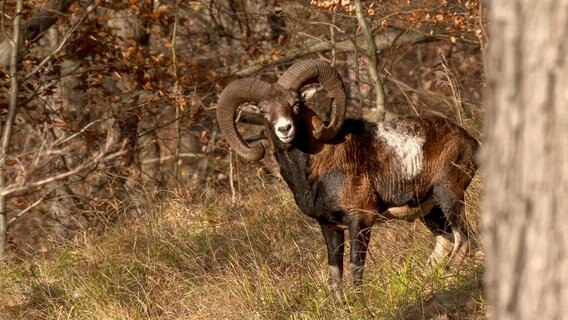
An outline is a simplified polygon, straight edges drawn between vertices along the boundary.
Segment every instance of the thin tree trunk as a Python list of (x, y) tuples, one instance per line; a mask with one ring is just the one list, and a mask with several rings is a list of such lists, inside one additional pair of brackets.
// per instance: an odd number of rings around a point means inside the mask
[(483, 165), (486, 174), (484, 225), (483, 238), (487, 256), (487, 272), (486, 283), (493, 319), (568, 319), (568, 89), (568, 0), (532, 1), (510, 0), (491, 2), (491, 41), (488, 54), (488, 87), (486, 96), (488, 140), (484, 150)]
[(354, 0), (355, 6), (356, 14), (359, 25), (362, 29), (366, 44), (367, 44), (366, 51), (368, 66), (370, 80), (374, 87), (375, 91), (376, 119), (372, 119), (380, 122), (384, 121), (385, 117), (384, 94), (384, 90), (379, 76), (378, 69), (377, 47), (375, 43), (371, 28), (365, 16), (361, 2), (361, 0)]
[[(6, 185), (6, 162), (16, 111), (18, 96), (18, 81), (17, 76), (18, 50), (20, 43), (21, 15), (23, 7), (23, 0), (16, 1), (16, 12), (13, 23), (13, 35), (12, 52), (10, 62), (10, 78), (11, 82), (9, 104), (8, 114), (4, 126), (0, 148), (0, 190), (4, 189)], [(4, 258), (7, 238), (6, 236), (7, 226), (7, 216), (6, 195), (0, 195), (0, 259)]]
[(176, 143), (174, 168), (174, 172), (176, 183), (179, 181), (180, 152), (181, 146), (181, 107), (180, 100), (182, 99), (181, 92), (179, 85), (178, 70), (177, 66), (176, 51), (176, 44), (177, 30), (179, 22), (179, 0), (175, 0), (175, 19), (172, 34), (172, 65), (175, 79), (174, 82), (174, 89), (176, 116)]

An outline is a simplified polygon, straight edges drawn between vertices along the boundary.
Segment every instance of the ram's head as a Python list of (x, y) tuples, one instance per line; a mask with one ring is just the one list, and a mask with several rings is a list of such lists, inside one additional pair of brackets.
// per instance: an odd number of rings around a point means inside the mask
[(254, 78), (246, 78), (233, 81), (224, 89), (219, 98), (217, 110), (217, 119), (228, 143), (239, 155), (248, 160), (259, 160), (263, 158), (265, 151), (261, 144), (250, 146), (245, 142), (237, 130), (235, 113), (238, 107), (247, 103), (263, 116), (267, 124), (282, 143), (291, 143), (297, 133), (295, 117), (304, 106), (303, 101), (307, 91), (299, 91), (306, 85), (317, 83), (327, 90), (331, 99), (331, 116), (329, 124), (314, 130), (313, 135), (317, 140), (324, 142), (333, 138), (340, 130), (345, 118), (346, 108), (344, 83), (335, 69), (326, 63), (318, 60), (306, 60), (294, 64), (288, 69), (284, 73), (274, 85)]

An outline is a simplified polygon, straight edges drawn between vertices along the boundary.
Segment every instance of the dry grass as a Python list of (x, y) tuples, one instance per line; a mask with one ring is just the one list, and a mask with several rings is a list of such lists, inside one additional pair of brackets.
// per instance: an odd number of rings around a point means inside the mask
[[(296, 207), (290, 194), (283, 185), (277, 184), (264, 189), (255, 187), (243, 191), (245, 195), (233, 206), (229, 194), (203, 201), (202, 194), (196, 191), (174, 194), (164, 200), (155, 200), (137, 214), (130, 214), (101, 233), (83, 232), (72, 241), (53, 244), (50, 250), (23, 261), (11, 260), (0, 265), (0, 318), (9, 319), (328, 319), (486, 319), (481, 286), (482, 269), (480, 259), (473, 256), (461, 268), (447, 272), (428, 272), (423, 264), (433, 246), (433, 239), (420, 223), (394, 222), (375, 227), (362, 293), (358, 295), (347, 285), (344, 305), (333, 302), (328, 289), (325, 246), (317, 224), (302, 215)], [(476, 193), (479, 189), (479, 182), (474, 182), (467, 211), (477, 222)]]

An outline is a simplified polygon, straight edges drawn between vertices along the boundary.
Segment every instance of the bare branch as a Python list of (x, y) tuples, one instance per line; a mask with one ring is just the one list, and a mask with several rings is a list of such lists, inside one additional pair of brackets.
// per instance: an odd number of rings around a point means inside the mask
[(336, 40), (335, 33), (336, 29), (332, 27), (335, 26), (335, 15), (331, 15), (331, 22), (329, 25), (329, 30), (331, 45), (331, 63), (330, 63), (332, 67), (335, 67), (336, 57), (336, 53), (335, 44)]
[(180, 153), (176, 159), (175, 155), (164, 156), (159, 158), (155, 158), (145, 159), (140, 162), (143, 164), (147, 164), (159, 162), (161, 163), (167, 161), (174, 159), (175, 161), (179, 161), (179, 159), (186, 158), (195, 159), (204, 158), (206, 154), (192, 153)]
[[(17, 157), (23, 157), (32, 154), (36, 153), (44, 155), (47, 154), (63, 153), (67, 152), (63, 149), (59, 150), (53, 150), (53, 148), (58, 147), (68, 142), (87, 131), (91, 127), (101, 122), (112, 119), (113, 115), (94, 120), (85, 125), (85, 126), (76, 132), (68, 136), (61, 137), (57, 140), (51, 143), (45, 140), (41, 140), (42, 144), (39, 146), (24, 153), (19, 154)], [(38, 162), (37, 158), (35, 161)]]
[[(284, 52), (277, 59), (273, 59), (272, 53), (262, 56), (256, 61), (252, 62), (245, 66), (240, 64), (236, 64), (220, 69), (218, 73), (242, 77), (249, 76), (261, 71), (266, 68), (276, 65), (289, 62), (313, 53), (324, 52), (329, 52), (332, 48), (332, 42), (318, 40), (306, 42), (301, 48), (294, 47)], [(377, 50), (383, 50), (394, 46), (398, 47), (437, 39), (437, 38), (419, 31), (413, 31), (398, 29), (391, 29), (387, 31), (374, 33), (374, 42)], [(362, 35), (360, 34), (353, 39), (347, 38), (334, 44), (337, 53), (356, 51), (358, 48), (366, 50), (367, 45)]]
[(104, 149), (97, 156), (79, 165), (73, 169), (45, 179), (22, 185), (5, 188), (0, 189), (0, 197), (4, 197), (11, 194), (46, 185), (58, 181), (62, 180), (79, 173), (80, 172), (101, 163), (117, 158), (125, 154), (124, 145), (119, 149), (121, 150), (114, 152), (109, 151), (113, 143), (112, 139), (108, 139)]
[(83, 128), (69, 136), (62, 139), (62, 140), (54, 142), (53, 147), (59, 146), (69, 141), (85, 132), (87, 129), (96, 124), (100, 122), (108, 120), (112, 118), (112, 116), (108, 116), (108, 117), (97, 119), (93, 121), (92, 121), (83, 127)]
[[(44, 201), (51, 193), (55, 188), (46, 193), (39, 199), (21, 211), (15, 216), (10, 219), (7, 224), (8, 229), (16, 220), (17, 220), (26, 213)], [(58, 188), (61, 186), (57, 187)]]
[[(24, 41), (33, 42), (40, 38), (59, 18), (62, 12), (65, 12), (76, 0), (50, 0), (38, 14), (31, 18), (21, 26), (21, 22), (18, 30), (20, 45), (15, 47), (19, 50), (21, 49), (21, 45)], [(13, 48), (11, 41), (6, 39), (0, 43), (0, 68), (9, 64), (9, 53)]]
[(72, 26), (64, 36), (62, 40), (58, 46), (46, 57), (30, 72), (24, 76), (24, 80), (28, 79), (38, 72), (48, 62), (63, 48), (71, 36), (84, 21), (87, 17), (98, 5), (98, 3), (91, 3), (84, 14), (79, 21)]
[(325, 25), (330, 27), (330, 29), (333, 29), (343, 34), (346, 32), (340, 28), (335, 24), (333, 20), (335, 20), (335, 15), (333, 15), (332, 18), (332, 22), (317, 21), (311, 22), (306, 22), (307, 24), (314, 25)]

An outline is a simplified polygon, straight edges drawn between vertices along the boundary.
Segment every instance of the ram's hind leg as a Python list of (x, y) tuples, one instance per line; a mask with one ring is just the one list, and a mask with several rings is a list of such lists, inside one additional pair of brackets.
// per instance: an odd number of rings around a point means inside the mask
[(444, 186), (436, 186), (434, 189), (434, 197), (443, 214), (452, 233), (453, 237), (453, 246), (449, 260), (450, 264), (458, 264), (463, 260), (467, 252), (469, 244), (469, 235), (468, 226), (465, 215), (464, 192), (456, 192)]
[(439, 206), (435, 206), (428, 215), (423, 217), (423, 221), (426, 226), (435, 236), (436, 241), (434, 250), (429, 257), (427, 263), (432, 268), (438, 267), (447, 257), (451, 252), (453, 248), (453, 236), (452, 231), (447, 220)]
[(467, 222), (465, 219), (465, 206), (462, 200), (456, 208), (456, 221), (452, 227), (452, 231), (454, 236), (454, 246), (449, 259), (451, 264), (458, 264), (462, 262), (466, 255), (469, 248), (469, 237), (470, 233), (468, 229)]
[(341, 284), (343, 272), (344, 241), (344, 230), (339, 229), (335, 226), (325, 225), (321, 225), (322, 232), (324, 236), (327, 248), (328, 256), (328, 262), (332, 292), (335, 298), (339, 301), (341, 298)]

